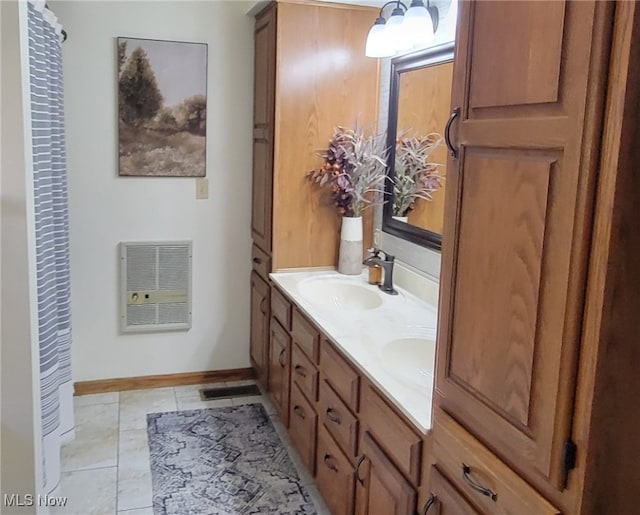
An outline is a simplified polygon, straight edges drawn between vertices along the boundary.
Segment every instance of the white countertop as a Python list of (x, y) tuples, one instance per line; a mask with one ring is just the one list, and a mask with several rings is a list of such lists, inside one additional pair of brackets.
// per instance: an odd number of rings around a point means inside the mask
[[(373, 383), (425, 434), (431, 429), (431, 419), (437, 314), (437, 307), (430, 305), (403, 289), (396, 287), (400, 295), (394, 296), (383, 293), (378, 288), (367, 283), (365, 271), (361, 276), (346, 276), (333, 271), (314, 271), (279, 272), (270, 274), (272, 279), (289, 297), (360, 370)], [(381, 305), (372, 309), (355, 309), (319, 304), (310, 299), (313, 293), (312, 281), (328, 281), (333, 280), (363, 286), (380, 295)], [(409, 353), (394, 353), (384, 344), (399, 339), (408, 339)], [(411, 341), (418, 338), (430, 340), (434, 343), (420, 342), (417, 347)], [(411, 365), (420, 362), (420, 367)]]

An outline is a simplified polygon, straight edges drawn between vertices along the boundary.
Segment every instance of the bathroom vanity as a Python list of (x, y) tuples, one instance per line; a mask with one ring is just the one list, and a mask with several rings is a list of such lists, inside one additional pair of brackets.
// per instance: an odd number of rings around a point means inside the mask
[(267, 387), (292, 440), (333, 514), (413, 514), (417, 508), (418, 490), (424, 479), (422, 469), (429, 442), (435, 349), (436, 309), (401, 288), (396, 296), (388, 295), (366, 282), (365, 275), (353, 277), (344, 276), (332, 271), (304, 271), (272, 274), (269, 366)]

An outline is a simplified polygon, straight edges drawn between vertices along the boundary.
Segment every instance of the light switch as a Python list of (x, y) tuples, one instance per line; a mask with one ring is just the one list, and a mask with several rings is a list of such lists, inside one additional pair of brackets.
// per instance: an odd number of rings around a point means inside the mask
[(196, 199), (208, 199), (209, 195), (208, 188), (208, 180), (205, 176), (204, 178), (196, 178)]

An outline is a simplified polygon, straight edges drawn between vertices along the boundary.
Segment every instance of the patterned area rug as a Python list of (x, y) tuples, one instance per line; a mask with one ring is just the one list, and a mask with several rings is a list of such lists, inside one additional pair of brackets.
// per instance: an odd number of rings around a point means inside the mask
[(155, 515), (175, 515), (298, 514), (316, 514), (313, 503), (261, 403), (240, 406), (162, 413), (147, 414), (147, 420), (153, 492), (153, 509)]

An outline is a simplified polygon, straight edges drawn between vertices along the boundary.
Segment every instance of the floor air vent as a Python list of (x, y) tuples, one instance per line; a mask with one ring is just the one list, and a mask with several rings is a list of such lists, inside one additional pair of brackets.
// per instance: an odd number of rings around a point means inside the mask
[(257, 385), (251, 384), (252, 385), (247, 385), (228, 387), (221, 387), (204, 389), (200, 390), (200, 395), (202, 400), (222, 399), (235, 397), (248, 396), (261, 395), (261, 392)]
[(191, 277), (192, 245), (190, 241), (179, 241), (175, 242), (120, 242), (121, 280), (121, 328), (123, 332), (139, 332), (177, 330), (188, 330), (191, 326)]

